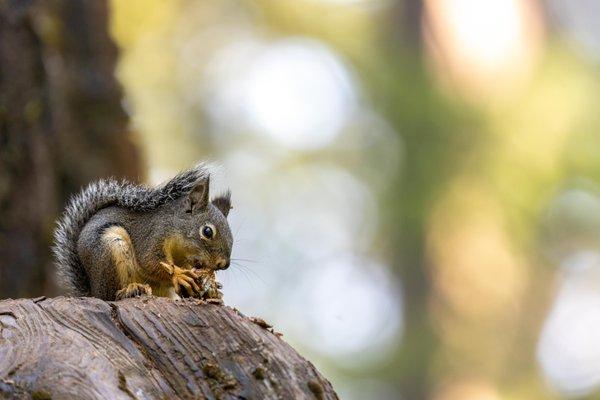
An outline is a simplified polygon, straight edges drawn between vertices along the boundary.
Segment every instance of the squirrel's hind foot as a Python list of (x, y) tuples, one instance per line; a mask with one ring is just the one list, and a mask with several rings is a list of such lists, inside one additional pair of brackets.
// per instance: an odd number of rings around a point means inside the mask
[(120, 300), (122, 299), (136, 297), (144, 295), (152, 295), (152, 290), (150, 286), (146, 284), (136, 283), (129, 283), (125, 288), (121, 289), (116, 292), (116, 300)]

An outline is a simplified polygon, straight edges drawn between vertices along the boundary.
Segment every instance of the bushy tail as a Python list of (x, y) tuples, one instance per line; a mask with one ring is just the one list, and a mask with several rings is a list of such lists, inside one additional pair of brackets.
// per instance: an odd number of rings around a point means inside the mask
[(124, 180), (118, 181), (111, 179), (102, 180), (92, 183), (79, 193), (70, 199), (62, 216), (58, 221), (54, 236), (54, 243), (53, 250), (59, 283), (72, 295), (79, 296), (85, 296), (90, 295), (90, 282), (85, 269), (80, 260), (77, 251), (77, 242), (81, 231), (89, 219), (101, 209), (114, 205), (137, 211), (150, 211), (168, 202), (188, 194), (199, 180), (208, 177), (208, 173), (203, 164), (199, 164), (194, 167), (177, 175), (170, 181), (156, 188), (150, 188), (140, 185), (136, 185)]

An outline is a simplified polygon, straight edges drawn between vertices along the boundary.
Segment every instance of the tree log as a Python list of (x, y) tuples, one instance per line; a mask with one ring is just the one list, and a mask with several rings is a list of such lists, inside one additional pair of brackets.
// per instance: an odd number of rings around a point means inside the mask
[(145, 297), (114, 302), (107, 302), (93, 298), (37, 298), (0, 301), (0, 399), (39, 399), (338, 399), (331, 384), (262, 320), (245, 317), (235, 309), (194, 299), (175, 301), (163, 298)]

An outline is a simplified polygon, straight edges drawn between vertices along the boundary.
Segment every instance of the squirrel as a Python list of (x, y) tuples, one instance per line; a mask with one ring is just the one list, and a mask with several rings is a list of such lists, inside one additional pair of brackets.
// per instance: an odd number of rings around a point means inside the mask
[[(233, 240), (227, 219), (231, 206), (231, 191), (226, 192), (209, 201), (209, 187), (210, 175), (201, 163), (179, 174), (163, 185), (153, 188), (112, 179), (100, 180), (92, 183), (69, 201), (55, 231), (53, 249), (59, 282), (73, 295), (97, 297), (106, 300), (115, 300), (147, 294), (178, 299), (182, 296), (203, 297), (210, 291), (214, 297), (220, 298), (219, 284), (214, 281), (214, 271), (229, 268)], [(212, 276), (213, 282), (207, 282)]]

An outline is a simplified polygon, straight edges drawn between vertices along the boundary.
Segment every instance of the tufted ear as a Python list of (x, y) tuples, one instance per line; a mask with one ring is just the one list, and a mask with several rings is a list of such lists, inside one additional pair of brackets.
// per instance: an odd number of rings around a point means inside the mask
[(186, 211), (191, 212), (204, 209), (208, 205), (209, 185), (209, 178), (208, 176), (199, 180), (189, 194), (186, 203)]
[(232, 207), (231, 206), (231, 191), (229, 190), (217, 197), (212, 200), (212, 204), (220, 210), (225, 217), (227, 217), (229, 212)]

